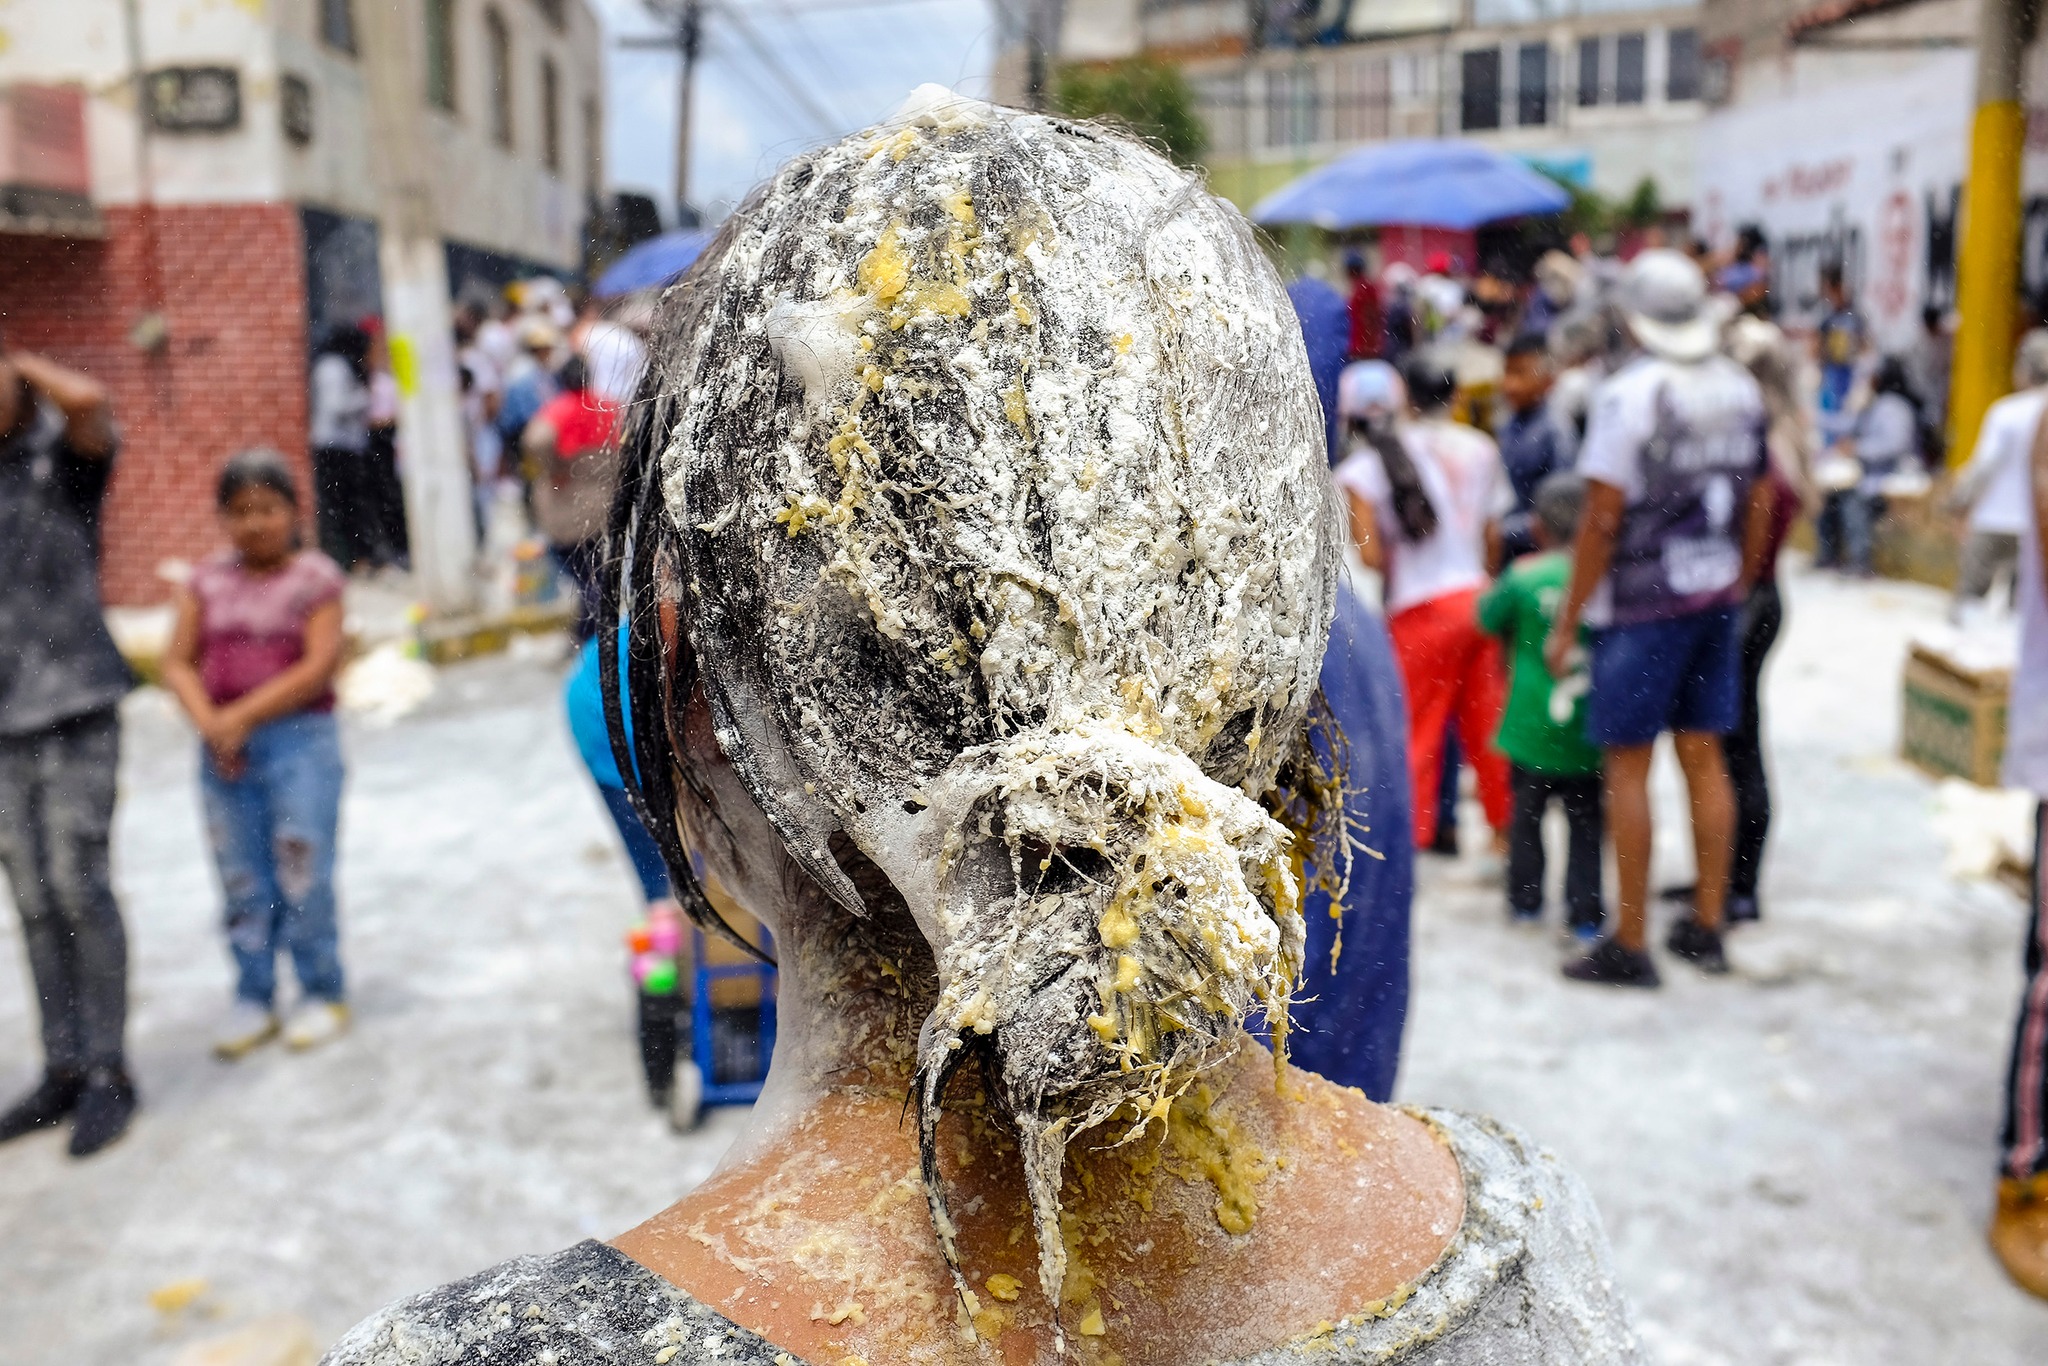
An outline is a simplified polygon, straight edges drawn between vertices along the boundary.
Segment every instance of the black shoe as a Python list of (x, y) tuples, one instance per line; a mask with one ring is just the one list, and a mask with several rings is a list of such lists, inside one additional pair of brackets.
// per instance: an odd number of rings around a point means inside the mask
[(1724, 921), (1729, 924), (1759, 922), (1761, 917), (1759, 902), (1755, 896), (1731, 894), (1727, 898), (1724, 913)]
[(1708, 929), (1692, 916), (1675, 922), (1666, 941), (1666, 947), (1671, 953), (1692, 963), (1702, 971), (1711, 974), (1724, 974), (1730, 971), (1724, 951), (1722, 933), (1717, 929)]
[(1646, 952), (1628, 950), (1611, 937), (1601, 941), (1583, 956), (1566, 962), (1561, 969), (1563, 975), (1572, 980), (1600, 984), (1654, 989), (1660, 985), (1660, 978), (1654, 963)]
[(1541, 921), (1543, 914), (1543, 909), (1540, 905), (1534, 908), (1524, 909), (1510, 904), (1508, 910), (1510, 922), (1514, 924), (1529, 924)]
[(1696, 894), (1696, 886), (1692, 884), (1666, 886), (1658, 891), (1658, 899), (1665, 903), (1690, 905), (1694, 901)]
[(87, 1073), (74, 1111), (72, 1133), (68, 1150), (75, 1159), (92, 1155), (116, 1141), (126, 1130), (137, 1107), (138, 1097), (131, 1080), (121, 1068), (93, 1068)]
[(0, 1142), (10, 1141), (40, 1129), (55, 1126), (76, 1108), (84, 1083), (84, 1075), (74, 1072), (47, 1070), (36, 1087), (0, 1115)]

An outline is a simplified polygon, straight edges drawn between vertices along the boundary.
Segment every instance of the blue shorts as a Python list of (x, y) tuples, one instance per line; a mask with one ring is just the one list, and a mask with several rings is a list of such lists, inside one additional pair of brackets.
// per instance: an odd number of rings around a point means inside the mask
[(1588, 739), (1605, 749), (1648, 745), (1664, 732), (1728, 734), (1738, 725), (1740, 709), (1740, 654), (1736, 608), (1722, 607), (1674, 618), (1596, 630), (1592, 636), (1591, 686), (1586, 713)]

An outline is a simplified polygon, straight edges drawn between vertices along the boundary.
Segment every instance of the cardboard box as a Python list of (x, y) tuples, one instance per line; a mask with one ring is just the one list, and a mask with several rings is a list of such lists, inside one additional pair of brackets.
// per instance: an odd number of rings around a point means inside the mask
[(1985, 787), (1997, 787), (2006, 731), (2006, 717), (2010, 678), (2005, 669), (1975, 670), (1962, 666), (1924, 645), (1914, 644), (1904, 669), (1900, 756), (1935, 776), (1956, 776)]

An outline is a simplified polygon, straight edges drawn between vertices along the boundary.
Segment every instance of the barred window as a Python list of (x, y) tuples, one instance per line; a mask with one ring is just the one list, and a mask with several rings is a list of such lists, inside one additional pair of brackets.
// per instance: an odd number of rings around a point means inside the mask
[(1460, 124), (1462, 131), (1495, 130), (1501, 126), (1501, 51), (1497, 48), (1468, 50), (1461, 54)]
[(1517, 54), (1517, 74), (1516, 97), (1517, 123), (1521, 126), (1541, 126), (1548, 122), (1548, 105), (1550, 74), (1550, 48), (1546, 42), (1522, 43)]
[(1638, 105), (1644, 102), (1647, 91), (1646, 57), (1647, 53), (1646, 35), (1641, 32), (1619, 34), (1616, 39), (1614, 93), (1615, 103), (1623, 105)]

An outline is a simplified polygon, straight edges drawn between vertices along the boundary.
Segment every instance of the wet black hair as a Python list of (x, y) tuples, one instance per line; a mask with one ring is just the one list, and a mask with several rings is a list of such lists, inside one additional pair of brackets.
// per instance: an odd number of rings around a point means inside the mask
[(266, 488), (278, 494), (295, 509), (300, 505), (296, 481), (283, 455), (271, 448), (252, 448), (233, 455), (222, 467), (216, 487), (216, 506), (224, 511), (239, 493), (252, 488)]
[(1504, 358), (1510, 360), (1520, 356), (1534, 355), (1547, 361), (1550, 355), (1547, 339), (1541, 334), (1533, 331), (1520, 333), (1506, 347)]
[(1891, 393), (1905, 397), (1917, 405), (1918, 401), (1902, 358), (1895, 355), (1887, 355), (1881, 359), (1872, 377), (1871, 386), (1874, 395)]
[(586, 391), (589, 387), (589, 372), (587, 362), (580, 356), (571, 356), (556, 373), (556, 381), (560, 389), (565, 392), (578, 393)]
[(1411, 403), (1417, 410), (1425, 412), (1448, 405), (1456, 394), (1455, 374), (1441, 358), (1423, 353), (1415, 353), (1406, 359), (1400, 369)]

